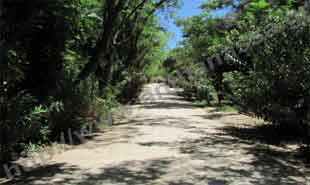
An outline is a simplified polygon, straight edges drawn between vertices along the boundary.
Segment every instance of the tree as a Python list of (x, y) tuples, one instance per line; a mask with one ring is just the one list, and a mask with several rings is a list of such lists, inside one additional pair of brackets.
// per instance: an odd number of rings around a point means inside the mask
[(18, 1), (2, 0), (0, 4), (0, 25), (1, 29), (0, 48), (0, 99), (1, 103), (0, 122), (0, 158), (1, 164), (10, 161), (12, 152), (20, 152), (28, 143), (43, 144), (55, 140), (60, 134), (68, 129), (78, 129), (88, 124), (90, 119), (98, 120), (98, 116), (103, 116), (122, 100), (128, 102), (135, 98), (143, 83), (143, 71), (155, 58), (150, 57), (163, 45), (164, 39), (155, 40), (152, 36), (163, 34), (158, 21), (155, 12), (168, 10), (176, 5), (177, 0), (154, 0), (150, 1), (142, 0), (70, 0), (66, 1), (56, 0), (46, 1), (36, 0), (32, 1), (22, 0)]
[[(309, 63), (309, 42), (305, 35), (309, 34), (308, 21), (309, 13), (304, 5), (306, 1), (272, 1), (258, 0), (252, 1), (217, 0), (206, 2), (202, 7), (205, 11), (200, 15), (179, 22), (183, 27), (185, 38), (181, 52), (188, 49), (192, 53), (181, 59), (184, 64), (186, 60), (192, 60), (192, 65), (203, 62), (208, 70), (208, 78), (212, 79), (212, 83), (218, 94), (218, 99), (222, 100), (224, 94), (225, 99), (237, 104), (246, 111), (254, 113), (255, 115), (283, 128), (295, 129), (297, 133), (294, 137), (301, 136), (309, 143), (308, 120), (309, 111), (308, 104), (309, 84), (303, 79), (308, 79)], [(222, 17), (214, 16), (214, 11), (231, 9), (228, 13)]]
[[(84, 68), (81, 72), (78, 78), (77, 83), (82, 80), (87, 78), (90, 74), (95, 72), (104, 74), (105, 76), (109, 76), (109, 72), (112, 65), (112, 56), (110, 55), (110, 51), (113, 50), (113, 41), (116, 40), (127, 21), (130, 21), (131, 17), (139, 18), (141, 15), (145, 15), (143, 19), (142, 23), (146, 24), (147, 21), (157, 9), (163, 6), (168, 3), (175, 2), (170, 0), (148, 1), (142, 0), (141, 2), (133, 1), (135, 3), (129, 3), (134, 6), (130, 7), (129, 11), (125, 11), (124, 15), (122, 15), (122, 12), (125, 8), (126, 2), (128, 5), (128, 1), (107, 1), (104, 8), (105, 10), (104, 19), (103, 23), (104, 23), (102, 35), (96, 44), (94, 51), (94, 55), (91, 57), (89, 62)], [(106, 85), (106, 79), (101, 79), (100, 82), (101, 86), (100, 89), (104, 89)], [(139, 11), (140, 9), (144, 10), (146, 8), (144, 12), (143, 11)]]

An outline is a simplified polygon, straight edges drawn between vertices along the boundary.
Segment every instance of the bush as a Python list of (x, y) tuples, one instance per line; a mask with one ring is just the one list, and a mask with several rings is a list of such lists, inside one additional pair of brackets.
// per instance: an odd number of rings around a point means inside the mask
[(234, 91), (238, 101), (247, 107), (249, 111), (253, 112), (259, 117), (279, 125), (295, 125), (295, 128), (300, 128), (301, 134), (309, 138), (306, 134), (304, 128), (309, 124), (310, 104), (310, 39), (309, 35), (310, 31), (310, 23), (307, 15), (296, 13), (288, 18), (284, 18), (278, 25), (282, 30), (255, 47), (251, 53), (251, 59), (254, 64), (254, 68), (246, 75), (239, 73), (232, 73), (233, 78), (232, 81)]
[[(168, 85), (171, 87), (178, 87), (183, 89), (184, 90), (182, 94), (184, 97), (201, 101), (207, 101), (209, 105), (214, 99), (215, 91), (209, 78), (205, 70), (199, 65), (195, 65), (191, 64), (192, 65), (186, 65), (186, 64), (181, 58), (178, 62), (178, 65), (174, 66), (174, 68), (170, 69), (169, 68), (169, 72), (166, 76)], [(174, 61), (175, 60), (169, 59), (170, 60)]]
[(28, 143), (32, 142), (41, 143), (45, 143), (49, 141), (50, 130), (49, 130), (47, 121), (48, 115), (47, 116), (48, 111), (47, 108), (41, 105), (37, 105), (36, 99), (29, 94), (24, 92), (20, 92), (15, 96), (9, 98), (5, 108), (7, 110), (2, 112), (1, 135), (1, 141), (0, 146), (1, 150), (0, 157), (1, 162), (8, 162), (11, 158), (11, 153), (16, 150), (23, 150), (25, 145), (20, 143)]
[(137, 98), (142, 90), (143, 85), (147, 82), (147, 78), (142, 73), (132, 72), (131, 74), (127, 75), (125, 80), (120, 83), (120, 87), (118, 87), (120, 91), (117, 96), (117, 99), (122, 103), (129, 103), (137, 99)]

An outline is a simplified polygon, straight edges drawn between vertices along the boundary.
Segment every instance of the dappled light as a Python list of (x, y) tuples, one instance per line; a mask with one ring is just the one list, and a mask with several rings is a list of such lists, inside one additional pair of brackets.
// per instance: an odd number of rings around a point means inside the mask
[[(240, 119), (247, 120), (248, 129), (256, 129), (256, 125), (251, 123), (257, 120), (236, 113), (214, 112), (202, 108), (198, 108), (188, 102), (186, 107), (182, 106), (183, 100), (176, 101), (177, 96), (172, 93), (163, 92), (155, 102), (161, 102), (162, 106), (154, 107), (150, 109), (144, 107), (149, 105), (141, 103), (131, 107), (131, 114), (123, 121), (102, 133), (94, 133), (92, 138), (84, 144), (73, 148), (53, 158), (50, 165), (34, 168), (17, 178), (13, 183), (20, 184), (34, 184), (39, 185), (56, 184), (93, 184), (97, 185), (112, 184), (137, 185), (149, 185), (158, 184), (163, 185), (180, 184), (201, 185), (206, 184), (213, 185), (238, 184), (242, 183), (263, 185), (268, 184), (274, 185), (281, 184), (285, 185), (306, 184), (308, 174), (306, 165), (296, 157), (296, 151), (287, 148), (283, 145), (267, 145), (257, 132), (257, 138), (240, 128), (240, 131), (233, 132), (233, 127)], [(150, 94), (154, 86), (164, 86), (164, 84), (150, 84), (144, 89), (144, 93)], [(176, 106), (169, 106), (171, 102), (175, 102)], [(167, 90), (174, 90), (166, 87)]]
[(0, 0), (0, 185), (199, 185), (310, 185), (310, 0), (305, 0), (73, 0), (65, 1), (61, 0)]

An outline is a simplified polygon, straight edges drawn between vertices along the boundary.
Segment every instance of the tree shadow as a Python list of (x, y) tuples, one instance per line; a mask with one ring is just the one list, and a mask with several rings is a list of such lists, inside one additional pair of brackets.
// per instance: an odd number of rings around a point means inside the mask
[[(218, 185), (235, 184), (239, 181), (249, 184), (262, 185), (298, 185), (307, 185), (310, 181), (307, 180), (306, 172), (301, 169), (304, 165), (297, 160), (294, 156), (294, 152), (277, 149), (253, 142), (246, 141), (223, 134), (221, 135), (215, 134), (203, 138), (185, 141), (181, 143), (179, 150), (181, 153), (190, 155), (192, 159), (206, 161), (206, 165), (203, 164), (196, 168), (196, 172), (206, 172), (207, 176), (202, 176), (207, 183), (205, 184), (220, 184)], [(191, 174), (191, 176), (195, 176), (195, 174)]]
[(106, 184), (111, 184), (134, 185), (145, 185), (153, 182), (159, 179), (168, 172), (168, 168), (171, 163), (174, 159), (166, 158), (162, 158), (160, 159), (156, 159), (144, 161), (133, 161), (125, 162), (121, 164), (101, 169), (99, 174), (91, 174), (93, 173), (86, 174), (84, 179), (77, 183), (73, 183), (76, 185), (83, 185)]
[(238, 113), (230, 113), (216, 112), (212, 112), (214, 113), (209, 113), (205, 115), (195, 115), (204, 119), (213, 120), (218, 120), (225, 117), (232, 116), (241, 115)]
[(15, 176), (11, 181), (1, 184), (4, 185), (19, 185), (25, 184), (29, 185), (33, 184), (40, 185), (44, 185), (51, 180), (55, 176), (60, 174), (63, 177), (57, 181), (57, 184), (63, 184), (67, 182), (67, 181), (71, 179), (70, 176), (74, 174), (79, 168), (75, 166), (69, 166), (63, 163), (58, 163), (56, 164), (48, 165), (37, 167), (33, 167), (30, 169), (25, 168), (27, 167), (19, 166), (19, 167), (21, 174), (20, 176)]
[[(138, 128), (135, 127), (135, 125), (129, 126), (130, 123), (129, 123), (125, 124), (125, 123), (120, 126), (114, 126), (116, 127), (110, 129), (108, 133), (107, 131), (105, 134), (94, 137), (90, 140), (83, 146), (87, 149), (92, 149), (100, 147), (105, 147), (109, 145), (118, 144), (124, 144), (129, 142), (131, 138), (137, 137), (139, 136), (143, 136), (144, 134), (140, 132)], [(127, 125), (128, 124), (128, 126), (124, 126)]]
[(122, 122), (122, 125), (131, 125), (132, 127), (141, 126), (156, 126), (173, 127), (187, 129), (192, 129), (196, 127), (192, 126), (191, 127), (192, 120), (181, 117), (175, 118), (177, 117), (164, 116), (166, 117), (154, 118), (139, 118), (128, 120), (124, 122)]
[(178, 180), (174, 181), (171, 181), (166, 184), (173, 185), (195, 185), (195, 184), (191, 182), (187, 182), (183, 180)]
[[(139, 143), (143, 146), (147, 147), (164, 145), (178, 150), (181, 154), (185, 154), (189, 157), (183, 158), (169, 158), (149, 159), (141, 161), (128, 161), (123, 163), (100, 169), (95, 172), (86, 172), (80, 173), (82, 170), (74, 166), (69, 166), (65, 164), (56, 164), (38, 168), (15, 181), (18, 184), (33, 184), (40, 185), (53, 184), (49, 180), (60, 174), (61, 176), (56, 184), (89, 185), (103, 185), (107, 184), (128, 185), (194, 185), (198, 184), (215, 185), (241, 184), (270, 185), (307, 185), (306, 178), (304, 172), (300, 171), (300, 165), (292, 156), (292, 152), (285, 151), (272, 148), (254, 141), (245, 140), (231, 135), (225, 132), (220, 134), (210, 134), (204, 137), (196, 139), (188, 139), (171, 143), (165, 142), (159, 142)], [(175, 161), (181, 161), (186, 164), (187, 160), (193, 161), (197, 160), (201, 161), (198, 166), (194, 166), (186, 165), (188, 169), (182, 169), (186, 171), (186, 176), (174, 176), (174, 180), (162, 181), (163, 177), (171, 172), (171, 168), (176, 166)], [(249, 159), (243, 160), (244, 157)], [(5, 185), (13, 184), (11, 183)]]
[[(186, 157), (174, 158), (169, 158), (149, 159), (141, 161), (127, 161), (120, 164), (114, 164), (101, 169), (84, 172), (76, 166), (70, 166), (66, 164), (56, 164), (36, 168), (20, 177), (14, 181), (3, 185), (18, 184), (34, 184), (38, 185), (57, 184), (86, 185), (106, 185), (110, 184), (125, 185), (196, 185), (200, 184), (207, 185), (248, 184), (265, 185), (307, 185), (307, 180), (304, 172), (300, 168), (302, 165), (294, 159), (294, 152), (274, 148), (263, 145), (266, 143), (273, 143), (274, 134), (273, 131), (266, 135), (266, 130), (255, 130), (255, 127), (250, 128), (223, 127), (218, 129), (219, 133), (211, 133), (207, 130), (197, 128), (186, 123), (191, 120), (177, 117), (164, 117), (162, 118), (139, 118), (125, 122), (115, 128), (121, 135), (114, 135), (113, 130), (109, 133), (113, 137), (94, 137), (89, 149), (100, 147), (126, 141), (119, 141), (118, 138), (128, 138), (139, 136), (139, 130), (135, 127), (140, 125), (153, 126), (165, 126), (169, 127), (173, 126), (185, 129), (190, 132), (195, 132), (209, 135), (196, 139), (186, 138), (181, 141), (167, 142), (144, 142), (138, 144), (145, 147), (162, 146), (177, 150), (179, 154), (186, 155)], [(189, 103), (182, 103), (159, 102), (146, 104), (144, 108), (149, 109), (156, 109), (160, 108), (171, 109), (192, 109), (197, 107)], [(174, 179), (163, 182), (163, 177), (175, 171), (170, 170), (179, 163), (184, 163), (186, 167), (180, 167), (186, 174), (182, 176), (172, 175)], [(226, 116), (230, 116), (239, 115), (236, 113), (225, 113), (211, 112), (210, 114), (204, 115), (195, 115), (207, 120), (213, 120), (220, 119)], [(51, 182), (57, 175), (58, 182)], [(199, 161), (199, 164), (190, 164), (194, 161)]]
[[(44, 167), (39, 167), (31, 170), (31, 172), (23, 173), (23, 176), (17, 177), (13, 180), (1, 185), (20, 185), (24, 184), (31, 185), (63, 184), (78, 185), (114, 184), (131, 185), (145, 185), (149, 183), (153, 182), (159, 179), (168, 172), (168, 166), (172, 163), (174, 159), (170, 158), (161, 158), (159, 159), (153, 159), (142, 161), (130, 161), (120, 164), (105, 168), (100, 169), (95, 172), (84, 171), (74, 166), (68, 166), (65, 164), (58, 164), (48, 165)], [(50, 180), (54, 180), (53, 182)]]
[(138, 143), (139, 145), (148, 147), (159, 146), (171, 146), (171, 143), (167, 142), (159, 142), (153, 141), (155, 142), (144, 142)]
[(154, 102), (152, 103), (144, 103), (143, 107), (141, 108), (148, 109), (192, 109), (199, 108), (199, 107), (194, 105), (190, 103), (184, 102)]
[(275, 125), (269, 124), (262, 124), (264, 125), (259, 125), (242, 127), (232, 126), (228, 126), (221, 128), (221, 132), (222, 131), (230, 135), (238, 138), (244, 140), (246, 140), (254, 142), (258, 142), (271, 145), (281, 146), (283, 147), (288, 144), (297, 144), (301, 143), (302, 139), (301, 134), (296, 128), (280, 127)]

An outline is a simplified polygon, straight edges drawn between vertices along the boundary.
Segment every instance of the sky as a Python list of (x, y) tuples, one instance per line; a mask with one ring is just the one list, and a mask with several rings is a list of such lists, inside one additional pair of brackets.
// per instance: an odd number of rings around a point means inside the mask
[[(178, 10), (176, 18), (177, 17), (183, 18), (190, 17), (196, 15), (198, 15), (203, 12), (202, 11), (199, 7), (203, 2), (206, 2), (206, 0), (183, 0), (182, 6), (180, 10)], [(161, 20), (161, 21), (163, 25), (168, 31), (173, 33), (173, 36), (170, 38), (167, 50), (175, 48), (182, 40), (182, 32), (181, 28), (177, 27), (175, 24), (173, 19), (167, 19), (162, 17)], [(226, 13), (225, 11), (220, 11), (222, 12), (218, 12), (215, 14), (222, 15)]]

